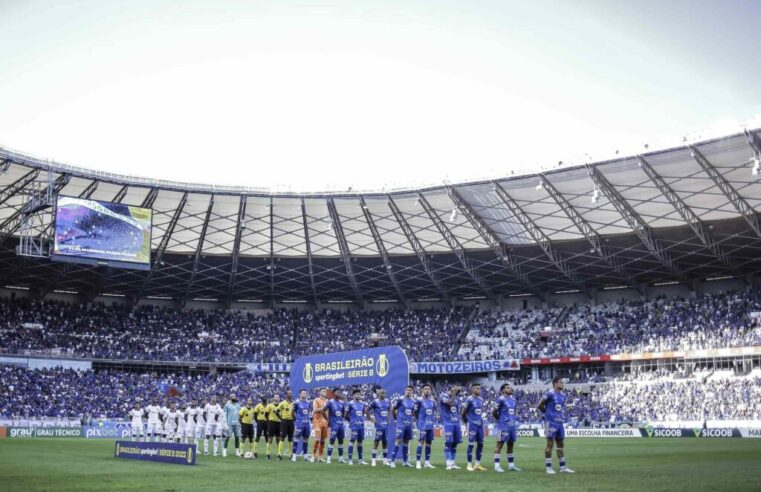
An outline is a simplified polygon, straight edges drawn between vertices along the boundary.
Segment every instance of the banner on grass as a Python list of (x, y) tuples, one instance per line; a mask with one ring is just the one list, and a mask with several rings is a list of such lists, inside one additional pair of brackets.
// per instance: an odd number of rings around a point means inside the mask
[(189, 465), (196, 465), (196, 448), (194, 444), (174, 443), (144, 442), (137, 442), (119, 440), (115, 442), (114, 457), (119, 458)]
[(490, 360), (466, 362), (455, 361), (449, 362), (414, 362), (410, 364), (410, 372), (414, 374), (451, 374), (480, 373), (506, 371), (516, 371), (520, 370), (520, 361), (517, 359), (507, 359), (503, 360)]
[(290, 375), (290, 386), (295, 391), (320, 387), (359, 385), (364, 384), (381, 386), (390, 394), (402, 394), (409, 380), (409, 363), (405, 353), (399, 346), (387, 346), (382, 347), (301, 357), (293, 363)]

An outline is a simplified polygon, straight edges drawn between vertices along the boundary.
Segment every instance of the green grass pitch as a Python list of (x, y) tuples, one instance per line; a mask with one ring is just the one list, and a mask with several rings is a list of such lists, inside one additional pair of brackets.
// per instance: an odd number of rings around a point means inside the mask
[[(298, 462), (255, 460), (243, 460), (232, 455), (224, 459), (200, 456), (197, 466), (187, 466), (117, 459), (113, 457), (114, 443), (110, 440), (37, 439), (0, 440), (0, 491), (71, 490), (79, 492), (91, 490), (120, 491), (175, 491), (294, 490), (317, 491), (331, 490), (390, 491), (493, 491), (497, 490), (608, 491), (634, 490), (645, 491), (761, 491), (761, 440), (741, 439), (568, 439), (566, 446), (569, 466), (576, 470), (577, 474), (548, 476), (543, 473), (543, 440), (539, 438), (523, 438), (516, 449), (516, 459), (523, 472), (498, 474), (492, 471), (493, 442), (486, 443), (483, 463), (491, 470), (487, 472), (447, 471), (443, 469), (442, 440), (434, 443), (434, 464), (437, 470), (395, 469)], [(464, 467), (465, 445), (458, 449), (458, 462)]]

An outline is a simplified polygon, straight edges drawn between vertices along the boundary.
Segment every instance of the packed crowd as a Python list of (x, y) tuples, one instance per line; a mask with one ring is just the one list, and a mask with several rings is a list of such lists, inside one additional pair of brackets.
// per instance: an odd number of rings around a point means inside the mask
[(752, 313), (761, 312), (761, 290), (715, 295), (706, 295), (693, 299), (660, 299), (650, 302), (626, 302), (597, 305), (575, 305), (568, 308), (562, 321), (558, 323), (558, 309), (538, 309), (526, 311), (504, 311), (481, 315), (479, 324), (472, 329), (459, 351), (460, 357), (466, 359), (530, 358), (699, 349), (761, 345), (761, 323)]
[(190, 310), (180, 311), (150, 306), (128, 309), (123, 307), (98, 305), (90, 306), (20, 300), (16, 302), (0, 301), (0, 352), (13, 353), (42, 352), (91, 358), (144, 360), (246, 362), (289, 362), (303, 355), (331, 351), (348, 350), (385, 343), (398, 344), (404, 347), (411, 360), (438, 360), (447, 358), (452, 348), (451, 340), (462, 330), (473, 309), (467, 308), (346, 312), (325, 310), (314, 313), (291, 310), (276, 310), (270, 314), (237, 312)]
[[(33, 417), (80, 418), (87, 415), (96, 418), (125, 418), (135, 402), (149, 402), (153, 397), (168, 398), (179, 403), (191, 399), (236, 393), (243, 400), (249, 397), (258, 402), (277, 393), (282, 396), (287, 386), (286, 378), (258, 376), (247, 371), (199, 375), (140, 373), (133, 372), (54, 369), (32, 370), (11, 366), (0, 366), (0, 417), (10, 418)], [(753, 373), (742, 378), (727, 373), (719, 377), (705, 377), (700, 374), (684, 377), (677, 373), (635, 378), (619, 377), (610, 382), (595, 385), (583, 392), (576, 389), (568, 389), (567, 419), (569, 424), (584, 426), (650, 421), (720, 419), (761, 419), (761, 374)], [(541, 416), (535, 408), (548, 386), (544, 388), (516, 388), (515, 395), (518, 402), (517, 414), (522, 424), (541, 423)], [(485, 414), (490, 417), (497, 394), (496, 387), (485, 386), (482, 391), (486, 409)], [(448, 391), (453, 383), (435, 383), (435, 395)], [(361, 387), (366, 400), (372, 399), (373, 387)], [(423, 381), (414, 381), (419, 391)]]
[(761, 420), (761, 376), (753, 377), (729, 377), (706, 381), (700, 378), (674, 379), (664, 377), (645, 382), (637, 381), (615, 382), (609, 385), (595, 387), (591, 396), (599, 407), (607, 410), (616, 422), (636, 421), (713, 420), (737, 419), (742, 420)]
[[(761, 345), (761, 322), (752, 313), (761, 313), (761, 290), (738, 293), (702, 296), (695, 299), (660, 299), (649, 302), (628, 302), (510, 311), (475, 310), (472, 306), (418, 310), (356, 311), (321, 310), (316, 312), (279, 310), (267, 313), (190, 310), (179, 311), (152, 306), (143, 306), (133, 309), (116, 306), (92, 305), (88, 306), (24, 300), (0, 300), (0, 353), (43, 353), (91, 358), (146, 360), (242, 362), (290, 362), (303, 355), (389, 344), (402, 345), (411, 361), (464, 360), (552, 357)], [(456, 355), (451, 353), (458, 337), (468, 326), (470, 330)]]

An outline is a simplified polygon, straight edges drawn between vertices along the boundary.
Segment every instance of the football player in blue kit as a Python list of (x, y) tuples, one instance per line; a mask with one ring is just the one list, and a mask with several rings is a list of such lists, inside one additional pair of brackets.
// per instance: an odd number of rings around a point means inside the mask
[(505, 472), (500, 463), (503, 444), (507, 443), (507, 457), (510, 471), (522, 471), (515, 464), (513, 450), (514, 452), (514, 445), (517, 440), (518, 423), (516, 414), (517, 402), (513, 396), (513, 389), (508, 382), (500, 386), (500, 395), (497, 400), (496, 407), (493, 412), (493, 416), (497, 424), (497, 442), (494, 456), (495, 472)]
[(333, 398), (327, 402), (323, 412), (328, 419), (330, 431), (330, 438), (327, 456), (327, 464), (331, 464), (332, 455), (334, 447), (335, 441), (338, 440), (338, 447), (339, 463), (347, 463), (343, 456), (345, 433), (344, 419), (345, 403), (342, 399), (341, 389), (336, 387), (333, 391)]
[(443, 393), (440, 397), (441, 419), (444, 426), (446, 470), (452, 470), (461, 469), (456, 464), (456, 449), (458, 444), (462, 442), (462, 431), (460, 422), (461, 408), (461, 403), (459, 398), (459, 394), (461, 390), (459, 386), (455, 384), (448, 393)]
[(409, 462), (409, 442), (413, 436), (413, 431), (414, 413), (416, 402), (413, 398), (413, 386), (406, 386), (404, 396), (396, 401), (393, 407), (393, 416), (396, 421), (395, 443), (396, 447), (393, 459), (391, 459), (390, 467), (395, 468), (398, 457), (401, 451), (402, 457), (402, 463), (404, 467), (413, 467)]
[(566, 462), (564, 454), (564, 440), (565, 436), (564, 423), (564, 410), (567, 397), (563, 392), (564, 386), (564, 381), (562, 377), (557, 377), (552, 380), (553, 389), (548, 391), (536, 407), (544, 414), (546, 442), (545, 455), (546, 474), (555, 474), (552, 463), (552, 455), (553, 443), (557, 446), (556, 450), (561, 473), (576, 473), (566, 466)]
[(353, 452), (355, 444), (357, 448), (358, 464), (363, 465), (369, 464), (363, 460), (363, 442), (365, 438), (365, 412), (367, 404), (361, 400), (362, 394), (360, 389), (353, 390), (353, 399), (347, 403), (345, 412), (346, 418), (349, 423), (350, 435), (350, 441), (348, 451), (348, 465), (353, 465)]
[(432, 388), (430, 384), (425, 384), (422, 389), (422, 397), (416, 401), (415, 414), (417, 420), (418, 434), (418, 443), (416, 451), (416, 469), (422, 469), (421, 462), (423, 447), (425, 447), (425, 458), (424, 467), (431, 469), (436, 468), (430, 463), (432, 441), (434, 440), (434, 426), (436, 403), (432, 396)]
[(390, 404), (386, 397), (386, 390), (379, 388), (376, 393), (377, 397), (369, 404), (366, 410), (369, 419), (373, 422), (375, 429), (375, 436), (373, 445), (371, 466), (376, 466), (377, 452), (378, 445), (381, 444), (382, 448), (383, 464), (389, 466), (387, 451), (388, 444), (387, 437), (389, 418)]
[(308, 459), (308, 443), (311, 432), (310, 426), (311, 410), (311, 403), (307, 400), (308, 392), (303, 389), (299, 391), (299, 399), (294, 403), (295, 424), (293, 445), (291, 460), (295, 462), (298, 456), (303, 456), (304, 461)]
[[(475, 382), (471, 387), (471, 394), (466, 400), (462, 410), (462, 419), (467, 424), (468, 434), (467, 458), (468, 460), (467, 471), (487, 471), (480, 463), (482, 455), (484, 440), (483, 411), (484, 403), (481, 397), (481, 385)], [(473, 450), (474, 444), (476, 448), (475, 461), (473, 461)]]

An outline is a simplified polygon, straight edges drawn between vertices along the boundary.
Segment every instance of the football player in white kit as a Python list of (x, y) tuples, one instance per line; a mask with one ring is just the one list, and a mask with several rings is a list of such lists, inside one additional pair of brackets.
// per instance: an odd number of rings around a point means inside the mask
[(166, 428), (168, 415), (170, 410), (169, 407), (169, 402), (167, 398), (164, 405), (161, 408), (160, 417), (161, 415), (162, 429), (162, 442), (168, 442), (167, 437), (167, 430)]
[(225, 414), (224, 410), (225, 406), (229, 400), (229, 397), (223, 394), (220, 394), (219, 399), (221, 411), (220, 415), (219, 428), (218, 432), (220, 437), (220, 446), (222, 449), (222, 456), (226, 457), (227, 453), (226, 446), (224, 446), (224, 440), (228, 437), (229, 433), (229, 428)]
[(148, 419), (148, 423), (146, 433), (146, 441), (158, 441), (163, 431), (160, 418), (161, 409), (157, 403), (157, 399), (153, 397), (150, 405), (145, 408), (145, 413), (147, 413)]
[(184, 440), (183, 442), (187, 443), (194, 437), (195, 429), (195, 418), (196, 404), (195, 400), (191, 400), (191, 404), (189, 406), (183, 404), (184, 408), (185, 432), (183, 436)]
[(144, 412), (137, 401), (136, 401), (132, 410), (130, 410), (129, 415), (131, 422), (131, 433), (132, 441), (140, 441), (144, 440), (143, 418)]
[(177, 410), (178, 416), (178, 425), (176, 434), (175, 439), (176, 442), (187, 442), (186, 439), (187, 413), (186, 415), (187, 406), (184, 402), (180, 404), (180, 408)]
[(206, 424), (206, 417), (205, 408), (208, 404), (208, 400), (206, 398), (202, 398), (200, 406), (196, 408), (196, 423), (194, 437), (197, 450), (198, 448), (199, 441), (204, 437), (205, 428)]
[(209, 439), (214, 439), (213, 444), (213, 457), (218, 455), (222, 429), (221, 425), (222, 415), (222, 410), (220, 405), (218, 404), (216, 395), (212, 395), (210, 403), (205, 406), (206, 422), (204, 448), (204, 454), (208, 456)]
[(170, 402), (169, 405), (168, 411), (166, 412), (164, 420), (164, 430), (165, 442), (174, 442), (177, 432), (179, 416), (179, 412), (176, 410), (176, 406), (174, 402)]

